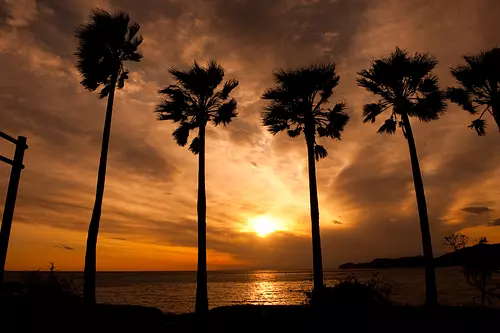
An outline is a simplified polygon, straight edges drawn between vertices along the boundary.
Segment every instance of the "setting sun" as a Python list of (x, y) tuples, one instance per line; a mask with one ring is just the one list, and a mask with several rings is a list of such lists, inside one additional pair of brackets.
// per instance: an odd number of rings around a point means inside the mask
[(274, 232), (282, 229), (276, 219), (272, 217), (266, 215), (262, 215), (249, 219), (249, 223), (251, 230), (261, 237), (264, 237)]

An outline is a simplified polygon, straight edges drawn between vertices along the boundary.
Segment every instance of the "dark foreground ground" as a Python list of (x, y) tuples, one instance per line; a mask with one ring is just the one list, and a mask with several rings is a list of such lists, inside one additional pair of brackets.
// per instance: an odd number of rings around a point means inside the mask
[(432, 310), (415, 307), (384, 307), (365, 309), (356, 308), (332, 309), (319, 312), (305, 306), (239, 306), (223, 307), (212, 309), (205, 320), (197, 320), (193, 314), (176, 315), (162, 313), (159, 309), (135, 306), (99, 305), (92, 309), (88, 309), (81, 306), (53, 306), (47, 307), (36, 305), (3, 304), (0, 308), (0, 332), (168, 332), (346, 332), (474, 332), (488, 331), (500, 332), (500, 311), (494, 309), (443, 306)]

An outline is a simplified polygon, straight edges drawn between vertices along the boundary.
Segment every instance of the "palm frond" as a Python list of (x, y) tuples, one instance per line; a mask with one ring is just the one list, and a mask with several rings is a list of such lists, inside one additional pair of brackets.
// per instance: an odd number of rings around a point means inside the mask
[(293, 117), (289, 111), (283, 106), (277, 103), (273, 102), (270, 106), (266, 107), (262, 113), (261, 117), (263, 126), (267, 127), (269, 131), (273, 134), (286, 130), (290, 129), (290, 124), (293, 124)]
[(341, 103), (328, 112), (324, 111), (325, 105), (333, 95), (333, 91), (339, 82), (339, 77), (336, 73), (335, 63), (316, 64), (301, 68), (294, 68), (285, 70), (281, 69), (273, 73), (275, 86), (264, 91), (262, 99), (271, 101), (262, 113), (262, 123), (273, 134), (286, 130), (290, 137), (297, 137), (305, 128), (309, 128), (308, 133), (316, 133), (320, 136), (328, 136), (334, 138), (340, 138), (340, 133), (349, 119), (344, 112), (345, 105)]
[[(500, 119), (498, 103), (500, 99), (500, 91), (499, 87), (500, 77), (500, 48), (495, 47), (487, 51), (477, 54), (464, 56), (465, 63), (455, 66), (450, 70), (460, 87), (456, 88), (448, 88), (448, 98), (465, 110), (472, 114), (476, 114), (480, 111), (484, 112), (490, 111), (495, 119)], [(469, 127), (475, 129), (479, 135), (485, 135), (485, 123), (480, 118), (472, 122)], [(497, 121), (498, 126), (500, 130), (500, 122)]]
[(176, 80), (180, 86), (187, 90), (191, 94), (196, 97), (197, 100), (202, 101), (206, 103), (213, 94), (218, 85), (222, 82), (224, 75), (224, 70), (217, 62), (213, 61), (207, 63), (206, 67), (202, 67), (195, 61), (192, 67), (188, 71), (183, 71), (176, 68), (170, 68), (169, 72)]
[(459, 88), (449, 88), (447, 92), (447, 96), (450, 101), (454, 102), (460, 106), (465, 110), (472, 114), (476, 114), (477, 112), (476, 108), (474, 108), (474, 107), (469, 94), (465, 89)]
[(377, 132), (378, 133), (383, 133), (394, 134), (396, 131), (397, 121), (392, 118), (388, 118), (390, 119), (385, 120), (384, 124), (381, 126)]
[[(119, 87), (124, 85), (125, 76), (120, 80), (120, 74), (123, 68), (122, 61), (139, 61), (142, 57), (138, 50), (138, 48), (142, 41), (142, 37), (138, 34), (140, 27), (137, 23), (131, 20), (128, 14), (124, 13), (111, 14), (101, 9), (94, 9), (90, 15), (90, 22), (82, 25), (75, 30), (75, 36), (78, 40), (77, 50), (75, 54), (78, 59), (76, 66), (82, 78), (81, 84), (87, 89), (94, 92), (100, 86), (104, 86), (117, 83)], [(109, 91), (105, 90), (101, 92), (100, 96), (106, 96)]]
[(302, 127), (301, 126), (297, 126), (295, 129), (289, 130), (287, 131), (288, 135), (292, 138), (294, 138), (300, 135), (302, 131)]
[(173, 85), (159, 91), (159, 93), (165, 96), (163, 100), (157, 106), (155, 112), (158, 113), (158, 120), (171, 120), (175, 122), (186, 121), (190, 118), (195, 118), (195, 113), (196, 105), (187, 92), (181, 87)]
[(229, 80), (225, 82), (223, 89), (220, 91), (219, 95), (221, 99), (226, 100), (231, 92), (239, 85), (239, 82), (238, 81), (233, 79), (234, 80)]
[(225, 74), (225, 72), (222, 66), (215, 61), (213, 60), (207, 64), (207, 67), (205, 71), (207, 81), (206, 83), (210, 90), (212, 91), (218, 87), (222, 81)]
[(217, 126), (222, 123), (225, 126), (233, 120), (231, 119), (237, 116), (236, 108), (237, 110), (237, 101), (233, 98), (228, 102), (220, 106), (213, 118), (213, 122), (215, 126)]
[(113, 87), (111, 84), (106, 84), (101, 90), (99, 93), (99, 98), (102, 99), (107, 97), (111, 91)]
[[(216, 126), (220, 124), (226, 125), (231, 122), (233, 118), (237, 116), (237, 101), (233, 98), (228, 101), (229, 95), (238, 85), (238, 80), (228, 80), (219, 91), (215, 91), (222, 82), (224, 75), (224, 70), (216, 61), (211, 61), (205, 66), (201, 66), (195, 61), (192, 67), (186, 71), (170, 67), (169, 72), (177, 83), (158, 91), (164, 97), (157, 106), (155, 111), (158, 115), (158, 120), (170, 120), (174, 122), (180, 122), (180, 126), (174, 132), (174, 138), (179, 145), (183, 146), (187, 144), (190, 130), (203, 127), (210, 121)], [(188, 149), (195, 154), (199, 153), (200, 138), (195, 136)]]
[(190, 131), (195, 127), (191, 124), (183, 121), (177, 129), (173, 131), (172, 135), (174, 139), (179, 146), (185, 146), (187, 143), (189, 136)]
[(363, 105), (363, 122), (374, 122), (378, 116), (388, 109), (392, 109), (392, 116), (379, 128), (378, 133), (395, 133), (397, 120), (393, 116), (405, 114), (411, 117), (416, 117), (423, 122), (438, 119), (446, 110), (446, 94), (439, 87), (437, 77), (433, 75), (432, 71), (437, 64), (436, 58), (426, 53), (416, 53), (412, 55), (405, 50), (397, 48), (390, 56), (373, 60), (370, 68), (359, 71), (357, 81), (360, 86), (380, 97), (379, 102)]
[(189, 147), (189, 150), (195, 155), (199, 154), (200, 150), (200, 142), (199, 137), (195, 137), (192, 141)]
[(486, 121), (483, 119), (482, 119), (479, 118), (472, 121), (468, 128), (473, 129), (477, 132), (478, 136), (484, 136), (486, 133)]
[(363, 107), (363, 118), (364, 116), (363, 122), (365, 123), (369, 122), (373, 123), (376, 121), (376, 117), (381, 114), (384, 110), (384, 108), (378, 103), (371, 103), (369, 104), (365, 104)]
[(117, 87), (120, 89), (124, 88), (125, 82), (125, 80), (129, 78), (128, 73), (129, 75), (129, 71), (127, 70), (123, 70), (125, 71), (122, 71), (118, 79), (118, 82)]
[(424, 79), (422, 80), (418, 86), (417, 90), (420, 94), (417, 95), (416, 100), (411, 109), (407, 113), (408, 115), (416, 117), (420, 120), (426, 122), (439, 119), (440, 116), (445, 113), (447, 108), (446, 97), (446, 93), (439, 88), (437, 76), (429, 75)]
[(319, 137), (328, 137), (340, 140), (341, 138), (341, 134), (344, 129), (350, 118), (345, 112), (346, 108), (346, 103), (337, 103), (330, 111), (326, 113), (327, 122), (321, 122), (318, 126), (317, 131)]
[(328, 152), (327, 151), (323, 146), (319, 145), (315, 145), (314, 148), (315, 157), (317, 161), (328, 156)]

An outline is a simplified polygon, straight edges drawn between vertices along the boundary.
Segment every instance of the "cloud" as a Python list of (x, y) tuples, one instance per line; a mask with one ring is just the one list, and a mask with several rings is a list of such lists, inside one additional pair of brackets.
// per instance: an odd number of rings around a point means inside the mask
[(500, 226), (500, 218), (498, 218), (492, 221), (487, 225), (491, 226)]
[(71, 251), (75, 250), (75, 248), (65, 244), (59, 244), (61, 245), (56, 245), (53, 247), (59, 248), (65, 250)]
[(479, 215), (493, 211), (493, 210), (487, 207), (483, 206), (468, 206), (470, 207), (466, 207), (462, 208), (462, 211), (473, 214)]

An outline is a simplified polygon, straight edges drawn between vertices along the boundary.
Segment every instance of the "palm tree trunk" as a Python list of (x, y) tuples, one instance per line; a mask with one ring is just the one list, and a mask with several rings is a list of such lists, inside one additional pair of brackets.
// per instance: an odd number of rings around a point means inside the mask
[(319, 220), (319, 209), (316, 176), (315, 158), (314, 149), (314, 140), (306, 139), (308, 154), (308, 168), (309, 178), (310, 200), (311, 227), (312, 235), (313, 261), (313, 282), (314, 291), (321, 291), (323, 287), (323, 272), (321, 242)]
[(198, 216), (198, 254), (197, 277), (196, 301), (195, 308), (195, 314), (204, 317), (208, 312), (207, 272), (206, 243), (206, 200), (205, 177), (205, 133), (206, 125), (204, 124), (199, 127), (199, 155), (198, 184), (197, 212)]
[(409, 119), (407, 115), (403, 114), (402, 117), (406, 137), (408, 142), (412, 168), (415, 191), (420, 221), (420, 225), (423, 249), (425, 265), (426, 293), (426, 306), (436, 306), (438, 302), (436, 282), (433, 252), (431, 238), (430, 227), (427, 210), (424, 188), (414, 139)]
[(84, 302), (89, 305), (95, 304), (96, 300), (95, 292), (96, 284), (96, 251), (98, 234), (100, 221), (105, 182), (107, 159), (110, 135), (115, 88), (116, 79), (112, 79), (111, 83), (113, 87), (108, 96), (105, 120), (103, 133), (100, 159), (98, 171), (95, 202), (88, 231), (85, 260), (83, 294)]

